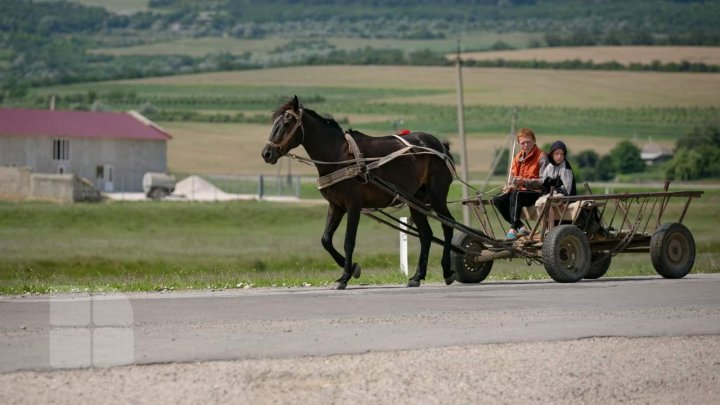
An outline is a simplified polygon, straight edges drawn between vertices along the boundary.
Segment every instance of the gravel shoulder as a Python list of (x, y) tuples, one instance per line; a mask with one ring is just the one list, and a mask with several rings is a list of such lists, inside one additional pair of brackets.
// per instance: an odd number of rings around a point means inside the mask
[(714, 404), (720, 396), (720, 336), (689, 336), (685, 337), (601, 337), (564, 341), (525, 343), (486, 344), (417, 350), (370, 352), (364, 354), (188, 363), (178, 363), (40, 372), (19, 372), (0, 374), (0, 396), (3, 404), (154, 403), (241, 403), (264, 404), (298, 403), (307, 404), (364, 404), (531, 403), (575, 404), (580, 403)]

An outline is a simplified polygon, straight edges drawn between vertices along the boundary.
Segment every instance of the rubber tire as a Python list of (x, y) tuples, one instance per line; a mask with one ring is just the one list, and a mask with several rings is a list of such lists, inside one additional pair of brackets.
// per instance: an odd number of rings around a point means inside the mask
[(669, 224), (664, 224), (657, 229), (651, 237), (650, 246), (650, 254), (652, 263), (657, 273), (665, 278), (674, 279), (682, 278), (690, 272), (694, 264), (696, 251), (694, 239), (688, 228), (679, 223), (671, 223)]
[(584, 278), (587, 279), (596, 279), (600, 278), (605, 275), (609, 268), (611, 264), (612, 255), (605, 253), (592, 253), (591, 256), (590, 268), (587, 274)]
[[(479, 263), (467, 260), (464, 254), (457, 253), (451, 250), (451, 267), (455, 274), (455, 280), (464, 283), (479, 283), (486, 279), (490, 272), (493, 266), (494, 261), (483, 262)], [(483, 244), (474, 237), (461, 232), (455, 232), (453, 236), (452, 244), (464, 250), (479, 253), (482, 251)]]
[(169, 194), (166, 189), (165, 189), (161, 187), (157, 187), (157, 188), (152, 189), (150, 193), (149, 192), (149, 197), (154, 200), (162, 199), (163, 198), (169, 195)]
[(573, 225), (559, 225), (548, 232), (545, 238), (542, 249), (542, 255), (544, 267), (551, 278), (557, 282), (566, 283), (572, 283), (582, 280), (589, 273), (591, 255), (589, 243), (585, 234), (577, 227)]

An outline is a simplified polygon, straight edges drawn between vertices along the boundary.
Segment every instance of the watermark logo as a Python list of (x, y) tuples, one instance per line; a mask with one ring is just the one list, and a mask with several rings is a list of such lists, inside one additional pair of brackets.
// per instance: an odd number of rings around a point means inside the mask
[(50, 300), (50, 364), (53, 368), (109, 367), (130, 364), (134, 362), (134, 352), (133, 311), (129, 300), (123, 295)]

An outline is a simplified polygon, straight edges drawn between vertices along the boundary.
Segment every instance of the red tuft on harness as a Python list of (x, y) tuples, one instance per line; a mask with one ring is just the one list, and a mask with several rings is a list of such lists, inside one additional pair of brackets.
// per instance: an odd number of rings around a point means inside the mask
[(411, 131), (407, 129), (403, 129), (398, 132), (399, 133), (397, 134), (402, 136), (404, 135), (408, 135), (412, 132)]

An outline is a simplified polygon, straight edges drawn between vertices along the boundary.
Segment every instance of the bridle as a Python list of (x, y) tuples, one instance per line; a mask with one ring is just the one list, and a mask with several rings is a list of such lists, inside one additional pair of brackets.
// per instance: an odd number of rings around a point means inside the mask
[(302, 137), (299, 144), (303, 143), (305, 135), (304, 129), (302, 122), (303, 109), (300, 108), (297, 114), (291, 110), (287, 110), (281, 115), (276, 118), (273, 123), (271, 134), (275, 132), (276, 127), (283, 125), (279, 122), (288, 115), (294, 117), (296, 121), (292, 128), (287, 133), (280, 143), (275, 143), (270, 140), (266, 140), (266, 144), (276, 149), (284, 155), (287, 151), (287, 150), (283, 153), (283, 149), (293, 140), (295, 133), (299, 129), (301, 130)]

